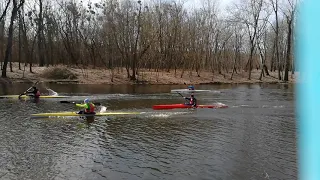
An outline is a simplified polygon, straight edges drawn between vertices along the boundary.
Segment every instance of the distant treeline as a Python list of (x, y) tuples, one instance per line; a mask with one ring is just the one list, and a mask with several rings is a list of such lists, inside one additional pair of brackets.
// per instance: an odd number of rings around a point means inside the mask
[(287, 81), (289, 71), (294, 72), (292, 49), (294, 40), (293, 35), (297, 2), (293, 0), (243, 0), (238, 4), (232, 4), (226, 12), (220, 11), (214, 0), (203, 0), (199, 8), (188, 9), (179, 1), (165, 1), (157, 0), (147, 3), (130, 0), (103, 0), (99, 3), (93, 3), (74, 0), (3, 0), (0, 4), (0, 57), (2, 73), (2, 77), (6, 77), (6, 70), (10, 62), (19, 62), (19, 68), (23, 69), (27, 66), (31, 72), (33, 63), (42, 66), (48, 66), (60, 64), (77, 66), (85, 68), (105, 67), (113, 71), (117, 68), (125, 68), (129, 79), (135, 80), (140, 69), (148, 69), (157, 71), (172, 70), (195, 71), (200, 77), (203, 70), (221, 74), (230, 73), (235, 74), (242, 70), (246, 70), (250, 80), (252, 68), (261, 69), (261, 78), (270, 71), (278, 71), (278, 78)]

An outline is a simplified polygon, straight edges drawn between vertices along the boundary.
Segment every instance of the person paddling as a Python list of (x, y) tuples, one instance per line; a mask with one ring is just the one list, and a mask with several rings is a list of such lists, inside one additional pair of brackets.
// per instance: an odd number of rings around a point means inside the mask
[(78, 114), (95, 114), (95, 105), (93, 103), (89, 102), (91, 101), (87, 98), (85, 99), (83, 104), (76, 104), (76, 107), (84, 108), (84, 110), (79, 111)]
[(184, 96), (185, 99), (189, 101), (190, 102), (185, 103), (185, 105), (189, 105), (193, 107), (196, 107), (197, 106), (197, 102), (196, 97), (195, 99), (193, 92), (190, 97), (191, 98), (185, 97)]
[(41, 94), (40, 93), (39, 88), (38, 90), (36, 86), (32, 86), (32, 87), (28, 89), (28, 90), (23, 93), (19, 95), (19, 99), (20, 99), (22, 95), (30, 96), (31, 97), (35, 98), (39, 98)]

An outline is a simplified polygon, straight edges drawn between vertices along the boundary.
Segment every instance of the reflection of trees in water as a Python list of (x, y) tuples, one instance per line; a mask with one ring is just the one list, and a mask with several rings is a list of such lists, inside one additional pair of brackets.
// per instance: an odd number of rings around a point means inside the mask
[[(110, 107), (106, 110), (110, 109), (114, 109), (112, 110), (119, 109), (139, 109), (146, 108), (151, 109), (153, 105), (158, 104), (163, 104), (180, 103), (184, 103), (185, 101), (185, 100), (181, 98), (179, 99), (140, 99), (136, 98), (138, 99), (128, 100), (124, 100), (120, 101), (115, 99), (111, 100), (108, 100), (107, 103), (110, 104)], [(162, 112), (160, 111), (155, 111), (158, 112)]]
[(26, 83), (22, 83), (10, 84), (4, 83), (2, 84), (1, 82), (0, 87), (1, 85), (0, 94), (7, 95), (15, 95), (23, 93), (25, 91), (33, 85), (34, 84)]
[[(221, 129), (220, 127), (215, 125), (215, 121), (207, 120), (202, 121), (191, 115), (191, 116), (186, 117), (154, 118), (143, 117), (139, 118), (124, 117), (114, 118), (110, 121), (108, 121), (100, 138), (100, 144), (109, 151), (104, 156), (111, 156), (113, 160), (116, 164), (114, 168), (125, 168), (122, 166), (135, 167), (151, 167), (162, 171), (172, 172), (176, 172), (186, 168), (194, 167), (202, 164), (198, 162), (203, 162), (208, 160), (206, 155), (211, 157), (214, 156), (212, 139), (217, 129)], [(121, 165), (116, 165), (120, 162)]]
[[(26, 106), (20, 103), (15, 103), (8, 107), (16, 114), (7, 117), (3, 116), (1, 117), (11, 121), (7, 121), (6, 125), (2, 123), (2, 125), (7, 127), (5, 134), (10, 134), (10, 135), (1, 140), (8, 146), (9, 153), (7, 153), (6, 159), (10, 159), (10, 163), (8, 164), (11, 173), (16, 174), (18, 179), (28, 178), (29, 179), (39, 179), (43, 178), (45, 174), (56, 174), (55, 164), (60, 160), (56, 158), (65, 153), (63, 150), (64, 144), (72, 143), (73, 139), (66, 136), (66, 134), (62, 132), (62, 125), (58, 126), (60, 122), (41, 120), (30, 120), (29, 117), (24, 117), (26, 112), (29, 114), (36, 105), (32, 103), (30, 103)], [(27, 110), (20, 110), (23, 108)]]
[[(36, 85), (42, 93), (45, 92), (47, 93), (47, 88), (51, 89), (59, 93), (70, 93), (77, 94), (75, 93), (104, 94), (146, 94), (165, 93), (169, 93), (173, 89), (186, 89), (188, 85), (132, 85), (126, 84), (118, 85), (96, 84), (68, 84), (40, 83)], [(17, 83), (15, 84), (1, 84), (2, 88), (0, 89), (0, 93), (7, 94), (19, 94), (28, 89), (34, 83)], [(234, 87), (236, 85), (228, 84), (224, 84), (220, 85), (195, 85), (195, 89), (208, 89), (215, 90)], [(177, 94), (171, 93), (172, 96), (175, 96)]]
[[(297, 152), (296, 137), (296, 125), (294, 116), (294, 112), (290, 111), (291, 112), (286, 112), (289, 110), (280, 109), (285, 112), (279, 112), (278, 111), (277, 115), (272, 116), (271, 120), (269, 122), (268, 127), (268, 137), (266, 137), (268, 143), (266, 145), (271, 152), (272, 155), (269, 156), (269, 162), (278, 162), (279, 166), (277, 168), (280, 172), (284, 172), (290, 169), (296, 169), (297, 155), (296, 157)], [(296, 176), (296, 172), (289, 170), (293, 173), (290, 174)]]
[(4, 83), (1, 83), (1, 88), (2, 86), (0, 94), (8, 95), (7, 94), (9, 93), (9, 89), (8, 84)]
[(276, 172), (284, 172), (290, 170), (291, 172), (295, 169), (296, 163), (296, 147), (295, 126), (294, 119), (285, 111), (291, 111), (291, 109), (266, 109), (258, 114), (259, 110), (255, 110), (256, 115), (251, 112), (242, 114), (242, 119), (238, 118), (238, 121), (242, 120), (243, 124), (235, 131), (242, 131), (242, 138), (238, 140), (241, 142), (241, 149), (236, 149), (235, 158), (236, 159), (235, 164), (236, 164), (235, 171), (238, 172), (245, 171), (249, 169), (253, 172), (262, 171), (264, 170), (269, 173), (276, 169), (274, 176), (282, 176)]
[(111, 137), (118, 146), (124, 146), (132, 150), (137, 150), (140, 148), (141, 152), (146, 148), (155, 148), (159, 150), (163, 148), (165, 149), (168, 148), (167, 144), (170, 144), (171, 148), (175, 148), (174, 145), (179, 146), (184, 139), (188, 137), (187, 129), (189, 129), (189, 126), (192, 126), (191, 122), (187, 120), (159, 119), (154, 118), (150, 119), (130, 118), (118, 117), (120, 118), (112, 118), (112, 121), (108, 121), (108, 127), (107, 125), (104, 133), (108, 135), (101, 138)]

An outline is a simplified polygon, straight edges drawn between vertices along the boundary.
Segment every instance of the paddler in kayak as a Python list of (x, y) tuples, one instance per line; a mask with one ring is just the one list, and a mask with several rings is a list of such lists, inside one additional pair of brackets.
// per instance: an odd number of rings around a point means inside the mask
[(93, 103), (89, 102), (91, 101), (87, 98), (85, 99), (83, 104), (76, 104), (76, 107), (84, 108), (84, 110), (79, 111), (78, 114), (95, 114), (95, 105)]
[[(76, 104), (76, 107), (84, 108), (85, 109), (80, 111), (76, 114), (95, 114), (95, 105), (91, 102), (90, 101), (87, 97), (86, 99), (85, 99), (83, 104)], [(88, 116), (87, 118), (86, 116), (87, 123), (92, 123), (94, 120), (94, 116)]]
[(197, 102), (196, 97), (195, 99), (193, 92), (190, 97), (191, 98), (185, 97), (184, 96), (185, 99), (189, 101), (190, 102), (185, 103), (185, 105), (189, 105), (193, 107), (196, 107), (197, 106)]
[(19, 100), (23, 94), (24, 95), (35, 98), (39, 98), (40, 97), (40, 93), (39, 89), (36, 88), (38, 87), (33, 86), (32, 87), (28, 89), (28, 90), (23, 93), (19, 95)]

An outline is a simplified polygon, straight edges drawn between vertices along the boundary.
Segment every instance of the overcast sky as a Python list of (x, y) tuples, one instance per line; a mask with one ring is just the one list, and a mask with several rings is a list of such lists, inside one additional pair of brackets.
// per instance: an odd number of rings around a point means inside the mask
[[(200, 5), (201, 7), (201, 0), (184, 0), (186, 1), (186, 5), (188, 6), (195, 7)], [(232, 4), (230, 3), (236, 1), (234, 0), (219, 0), (219, 4), (221, 8), (225, 8), (228, 4)]]
[[(217, 4), (219, 8), (219, 13), (220, 11), (223, 15), (227, 6), (232, 4), (233, 3), (239, 1), (237, 0), (216, 0)], [(186, 4), (185, 2), (185, 7), (195, 8), (200, 7), (202, 7), (202, 3), (200, 3), (204, 0), (185, 0)], [(210, 0), (213, 1), (215, 0)]]
[[(200, 3), (204, 0), (174, 0), (177, 2), (182, 1), (180, 2), (185, 2), (185, 7), (189, 8), (193, 8), (202, 7), (202, 3)], [(225, 7), (230, 4), (234, 2), (236, 2), (239, 0), (215, 0), (219, 2), (219, 5), (220, 11), (224, 11)], [(91, 2), (100, 2), (100, 0), (91, 0)], [(149, 0), (140, 0), (143, 2), (147, 2), (151, 0)], [(169, 0), (161, 0), (164, 1), (171, 1)], [(84, 0), (83, 2), (87, 1), (88, 0)], [(209, 0), (212, 1), (216, 1), (214, 0)]]

